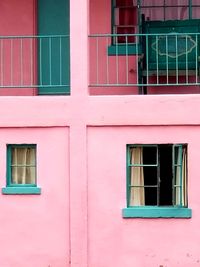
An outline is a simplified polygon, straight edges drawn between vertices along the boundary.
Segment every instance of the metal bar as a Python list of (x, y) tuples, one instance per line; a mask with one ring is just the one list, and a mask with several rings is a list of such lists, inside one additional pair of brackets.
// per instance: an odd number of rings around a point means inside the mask
[(138, 36), (135, 36), (136, 40), (135, 38), (136, 42), (136, 74), (137, 78), (136, 76), (137, 82), (138, 85), (139, 83), (139, 67), (140, 61), (139, 63), (140, 60), (139, 55), (139, 51), (138, 47), (139, 43)]
[(168, 35), (166, 35), (166, 72), (167, 84), (169, 84), (169, 68), (168, 53)]
[(23, 40), (21, 37), (20, 42), (20, 82), (22, 86), (23, 84)]
[(129, 82), (129, 81), (128, 72), (129, 74), (128, 65), (128, 38), (126, 34), (125, 39), (125, 44), (126, 52), (125, 50), (126, 56), (125, 54), (126, 66), (126, 84), (130, 83)]
[(149, 49), (148, 36), (146, 36), (146, 62), (147, 76), (147, 86), (149, 83)]
[(42, 70), (42, 40), (43, 39), (39, 38), (39, 73), (40, 85), (44, 84), (43, 83)]
[(137, 185), (129, 185), (131, 184), (127, 185), (131, 188), (158, 188), (158, 185), (147, 185), (149, 186), (145, 185), (141, 185), (143, 186)]
[(159, 57), (158, 53), (159, 49), (158, 51), (158, 37), (156, 34), (156, 76), (157, 84), (159, 84), (159, 73), (158, 75), (159, 67), (159, 62), (158, 55)]
[(187, 34), (185, 38), (186, 44), (186, 82), (188, 85), (188, 66), (189, 68), (188, 63), (188, 52), (187, 54), (188, 48), (188, 38)]
[(33, 61), (34, 63), (33, 55), (34, 57), (33, 52), (33, 38), (30, 38), (30, 82), (32, 86), (33, 84)]
[(118, 37), (116, 40), (116, 83), (119, 84), (119, 59), (118, 44)]
[(60, 68), (60, 75), (59, 76), (60, 84), (62, 84), (62, 40), (60, 36), (59, 39), (59, 58), (60, 66), (59, 64)]
[(158, 163), (156, 164), (130, 164), (129, 167), (158, 167), (159, 164)]
[(10, 51), (11, 49), (10, 53), (11, 51), (10, 55), (11, 59), (10, 57), (10, 69), (11, 73), (10, 76), (11, 80), (10, 78), (11, 82), (11, 85), (13, 85), (13, 39), (11, 39), (10, 42), (11, 42), (10, 45)]
[(189, 2), (189, 18), (191, 21), (192, 17), (192, 0), (188, 0)]
[(49, 75), (50, 81), (49, 79), (50, 85), (51, 87), (52, 83), (52, 39), (50, 38), (48, 38), (49, 46)]
[(195, 35), (196, 39), (195, 37), (196, 41), (195, 39), (196, 43), (196, 51), (195, 49), (196, 54), (195, 59), (196, 57), (196, 76), (195, 74), (196, 78), (196, 83), (198, 83), (198, 70), (199, 72), (198, 67), (198, 59), (199, 61), (198, 56), (199, 58), (198, 51), (198, 43), (197, 34)]
[[(109, 58), (107, 54), (106, 55), (106, 82), (108, 85), (109, 81)], [(106, 38), (106, 46), (107, 48), (109, 43), (109, 39), (107, 36)]]
[(178, 85), (179, 80), (178, 71), (178, 38), (176, 34), (175, 38), (176, 36), (176, 51), (175, 49), (176, 53), (176, 82)]
[(99, 39), (97, 36), (96, 41), (96, 54), (97, 58), (96, 63), (96, 75), (97, 85), (99, 82), (99, 61), (98, 63), (99, 57)]
[(164, 0), (164, 22), (166, 19), (166, 1)]

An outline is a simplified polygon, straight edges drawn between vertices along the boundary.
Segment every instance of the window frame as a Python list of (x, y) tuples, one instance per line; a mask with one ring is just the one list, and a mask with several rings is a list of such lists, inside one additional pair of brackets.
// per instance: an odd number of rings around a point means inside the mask
[[(158, 150), (160, 145), (172, 145), (172, 165), (173, 173), (175, 167), (181, 164), (176, 163), (174, 157), (175, 151), (175, 147), (182, 147), (182, 148), (186, 146), (188, 156), (188, 144), (128, 144), (126, 148), (126, 203), (126, 207), (122, 211), (122, 216), (125, 218), (132, 218), (136, 217), (141, 218), (191, 218), (192, 214), (192, 210), (188, 208), (188, 203), (187, 201), (187, 205), (174, 205), (174, 199), (172, 199), (172, 205), (166, 206), (160, 206), (156, 205), (152, 206), (144, 205), (138, 206), (134, 206), (130, 205), (130, 187), (131, 189), (130, 182), (130, 148), (139, 147), (157, 147), (157, 156), (156, 162), (158, 170), (159, 168), (159, 154)], [(174, 190), (175, 186), (174, 179), (173, 175), (172, 186), (173, 186), (172, 193), (172, 198), (174, 198)], [(188, 201), (188, 177), (187, 175), (187, 186), (186, 190), (187, 196)], [(157, 179), (159, 179), (158, 174), (157, 175)], [(144, 166), (146, 164), (140, 164)], [(151, 165), (154, 166), (154, 164)]]
[[(117, 45), (114, 41), (114, 37), (115, 33), (114, 31), (115, 23), (115, 4), (116, 0), (112, 0), (111, 3), (111, 30), (112, 36), (111, 45), (109, 46), (107, 51), (109, 56), (117, 55), (115, 56), (122, 55), (135, 55), (139, 53), (140, 55), (142, 52), (141, 47), (139, 44), (138, 40), (137, 40), (133, 43), (117, 43)], [(134, 28), (138, 28), (139, 24), (139, 18), (136, 18), (137, 22), (137, 23)], [(138, 11), (138, 6), (136, 6), (136, 10), (137, 16), (139, 16)], [(117, 37), (117, 34), (116, 35)]]
[[(37, 145), (35, 144), (8, 144), (6, 154), (7, 152), (6, 159), (7, 159), (6, 164), (6, 187), (2, 188), (2, 193), (5, 194), (40, 194), (41, 192), (41, 188), (37, 186)], [(12, 183), (12, 174), (11, 170), (12, 166), (12, 149), (15, 148), (35, 148), (35, 165), (32, 167), (35, 167), (35, 183), (33, 184), (16, 184)]]

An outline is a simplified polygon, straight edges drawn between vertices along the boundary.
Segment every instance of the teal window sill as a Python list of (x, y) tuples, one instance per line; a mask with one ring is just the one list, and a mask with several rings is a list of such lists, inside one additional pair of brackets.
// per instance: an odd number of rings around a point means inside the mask
[(122, 210), (122, 214), (123, 218), (191, 218), (192, 216), (192, 210), (188, 208), (180, 207), (149, 207), (145, 206), (147, 207), (135, 207), (125, 208)]
[(107, 51), (107, 52), (109, 56), (124, 55), (132, 55), (141, 54), (141, 46), (137, 44), (127, 45), (120, 44), (120, 45), (116, 46), (118, 45), (112, 45), (108, 46)]
[(41, 188), (37, 187), (6, 187), (2, 188), (2, 194), (13, 195), (37, 195), (41, 194)]

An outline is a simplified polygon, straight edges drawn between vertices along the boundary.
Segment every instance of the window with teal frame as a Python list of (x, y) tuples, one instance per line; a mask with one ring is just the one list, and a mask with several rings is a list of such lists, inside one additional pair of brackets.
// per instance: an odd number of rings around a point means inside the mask
[(36, 175), (37, 171), (36, 166), (37, 168), (36, 159), (36, 145), (32, 144), (8, 144), (7, 147), (7, 172), (6, 177), (7, 175), (6, 187), (2, 189), (2, 194), (41, 194), (41, 189), (37, 185), (37, 179)]
[(136, 42), (137, 42), (136, 38), (133, 34), (137, 33), (138, 27), (138, 14), (137, 16), (138, 8), (137, 1), (133, 0), (112, 0), (112, 17), (111, 21), (112, 27), (112, 45), (108, 47), (108, 54), (111, 55), (116, 55), (116, 53), (119, 55), (124, 55), (128, 52), (129, 56), (131, 54), (135, 54), (136, 52)]
[(144, 145), (127, 145), (127, 208), (123, 209), (123, 217), (127, 218), (134, 217), (155, 218), (159, 217), (168, 218), (191, 218), (191, 209), (188, 208), (188, 192), (187, 157), (187, 144), (146, 144)]

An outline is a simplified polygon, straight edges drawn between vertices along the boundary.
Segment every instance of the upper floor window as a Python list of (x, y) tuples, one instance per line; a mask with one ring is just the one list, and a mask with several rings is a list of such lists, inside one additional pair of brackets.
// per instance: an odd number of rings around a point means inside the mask
[[(132, 34), (136, 33), (137, 19), (137, 5), (135, 5), (135, 1), (131, 0), (113, 0), (113, 33), (118, 34)], [(132, 36), (126, 36), (128, 37), (122, 36), (118, 36), (117, 42), (120, 43), (134, 43), (136, 39)]]

